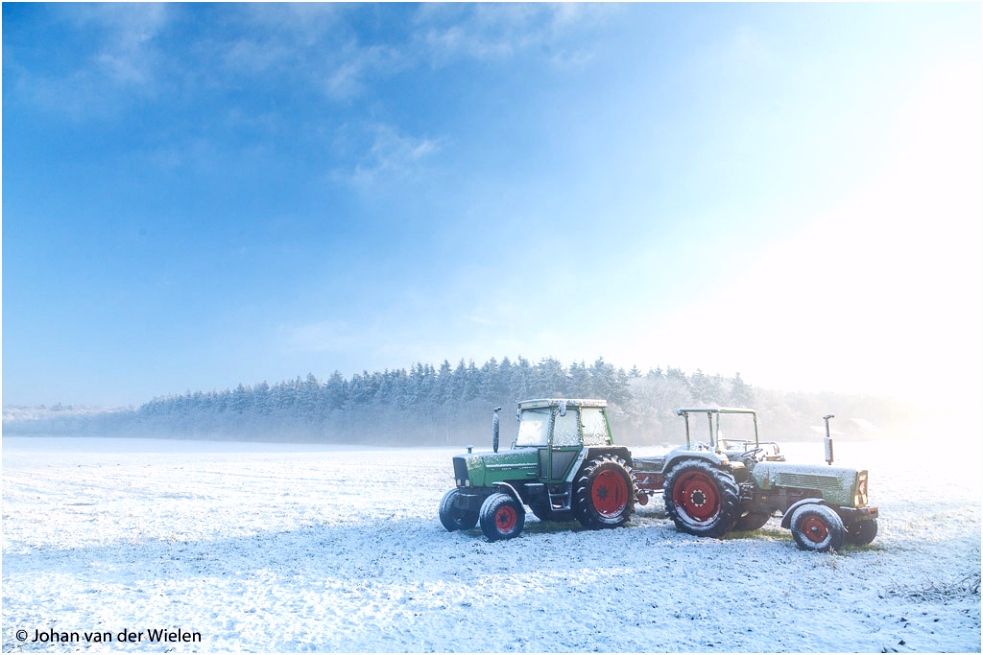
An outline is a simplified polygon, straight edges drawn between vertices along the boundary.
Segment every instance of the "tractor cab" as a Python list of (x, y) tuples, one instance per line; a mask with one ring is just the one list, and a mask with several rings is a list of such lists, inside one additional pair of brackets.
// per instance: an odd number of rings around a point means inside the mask
[(517, 414), (517, 432), (510, 449), (499, 452), (499, 423), (497, 409), (493, 417), (492, 453), (471, 453), (453, 457), (456, 487), (447, 493), (441, 503), (440, 515), (443, 525), (449, 530), (467, 529), (479, 523), (489, 540), (511, 539), (522, 531), (526, 505), (541, 520), (564, 521), (577, 520), (587, 528), (617, 527), (626, 523), (634, 510), (636, 489), (631, 470), (631, 455), (627, 448), (614, 444), (607, 418), (605, 400), (572, 399), (539, 399), (519, 402)]
[(583, 400), (544, 399), (520, 402), (517, 415), (518, 433), (511, 447), (518, 448), (529, 447), (604, 446), (613, 444), (606, 416), (606, 402), (601, 400)]
[(511, 449), (536, 449), (539, 463), (539, 478), (544, 481), (555, 482), (564, 480), (574, 463), (579, 463), (590, 447), (612, 446), (613, 442), (606, 416), (606, 402), (601, 400), (563, 399), (540, 399), (519, 402), (517, 416), (518, 430)]

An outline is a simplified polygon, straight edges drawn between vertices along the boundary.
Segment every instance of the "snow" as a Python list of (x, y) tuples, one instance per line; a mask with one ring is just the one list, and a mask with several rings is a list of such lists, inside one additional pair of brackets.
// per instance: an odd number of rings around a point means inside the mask
[[(128, 651), (335, 651), (582, 652), (586, 651), (839, 652), (847, 651), (980, 652), (980, 474), (978, 453), (956, 459), (910, 443), (837, 441), (837, 465), (870, 469), (870, 501), (881, 509), (880, 532), (872, 547), (824, 555), (799, 551), (775, 518), (760, 532), (713, 541), (680, 534), (663, 517), (659, 498), (639, 510), (626, 528), (594, 532), (569, 524), (543, 524), (528, 513), (525, 532), (515, 541), (488, 543), (478, 530), (448, 534), (436, 518), (439, 499), (453, 484), (451, 457), (463, 449), (383, 449), (131, 439), (4, 437), (3, 442), (3, 651), (63, 652), (80, 649)], [(144, 632), (141, 642), (47, 644), (16, 641), (20, 630)], [(199, 643), (149, 643), (145, 632), (163, 628), (201, 634)], [(795, 444), (782, 448), (790, 462), (822, 463), (822, 444)]]

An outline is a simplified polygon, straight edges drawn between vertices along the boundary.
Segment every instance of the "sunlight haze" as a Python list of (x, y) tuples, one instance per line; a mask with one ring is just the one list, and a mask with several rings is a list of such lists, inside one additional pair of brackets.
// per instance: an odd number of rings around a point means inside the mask
[(621, 4), (559, 5), (33, 4), (3, 4), (3, 404), (137, 405), (157, 395), (290, 379), (312, 372), (319, 377), (504, 356), (591, 362), (600, 357), (624, 369), (671, 366), (743, 378), (758, 387), (893, 395), (980, 407), (982, 153), (980, 4)]

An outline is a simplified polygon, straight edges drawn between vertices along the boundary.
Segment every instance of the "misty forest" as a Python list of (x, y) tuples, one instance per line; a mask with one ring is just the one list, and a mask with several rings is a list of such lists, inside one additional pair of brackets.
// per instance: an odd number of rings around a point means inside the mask
[(480, 366), (461, 360), (455, 367), (445, 360), (437, 369), (428, 364), (415, 364), (409, 369), (356, 374), (347, 379), (336, 371), (325, 381), (311, 374), (271, 385), (265, 382), (218, 391), (197, 391), (157, 397), (134, 409), (95, 410), (59, 405), (49, 408), (4, 407), (3, 429), (6, 434), (115, 436), (305, 442), (401, 446), (485, 446), (489, 439), (492, 409), (502, 407), (503, 435), (512, 435), (511, 417), (519, 400), (547, 397), (607, 399), (615, 440), (626, 445), (658, 445), (682, 442), (684, 428), (674, 409), (681, 407), (710, 406), (752, 407), (759, 411), (763, 439), (793, 441), (817, 437), (814, 426), (822, 425), (822, 415), (832, 413), (841, 418), (834, 424), (838, 433), (851, 438), (897, 437), (896, 429), (910, 418), (911, 409), (890, 398), (828, 393), (780, 392), (752, 387), (737, 374), (729, 377), (699, 371), (688, 375), (676, 368), (623, 371), (600, 358), (592, 364), (574, 363), (566, 366), (551, 357), (534, 364), (520, 356), (513, 362), (507, 357), (498, 362), (494, 357)]

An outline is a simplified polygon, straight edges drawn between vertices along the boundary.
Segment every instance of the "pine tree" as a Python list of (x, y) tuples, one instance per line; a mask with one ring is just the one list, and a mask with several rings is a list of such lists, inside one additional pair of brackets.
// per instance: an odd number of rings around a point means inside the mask
[(754, 393), (752, 387), (743, 381), (738, 371), (730, 381), (730, 404), (736, 407), (744, 407), (749, 408), (754, 405)]
[(332, 411), (342, 410), (345, 407), (347, 399), (347, 383), (339, 371), (335, 370), (328, 379), (325, 390), (326, 400), (328, 408)]
[(448, 360), (444, 359), (438, 371), (435, 387), (434, 401), (442, 405), (452, 400), (454, 396), (454, 388), (453, 371)]
[(519, 356), (513, 369), (509, 385), (509, 391), (513, 399), (526, 400), (530, 397), (533, 384), (534, 370), (530, 362), (523, 357)]
[(535, 396), (550, 398), (565, 395), (569, 388), (562, 364), (553, 358), (544, 358), (533, 370), (531, 390)]
[(583, 362), (578, 363), (572, 363), (569, 367), (569, 390), (571, 395), (578, 398), (591, 398), (595, 396), (594, 387), (591, 372)]

